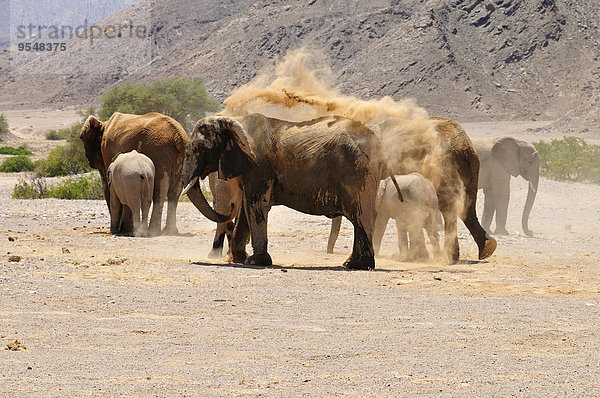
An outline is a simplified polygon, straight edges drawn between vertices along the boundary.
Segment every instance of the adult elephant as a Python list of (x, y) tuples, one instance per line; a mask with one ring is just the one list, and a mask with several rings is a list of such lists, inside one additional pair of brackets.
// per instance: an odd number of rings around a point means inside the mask
[[(391, 131), (393, 127), (382, 125), (383, 144), (398, 162), (392, 166), (394, 174), (407, 174), (418, 172), (433, 183), (438, 197), (439, 207), (444, 219), (445, 233), (443, 254), (447, 263), (457, 263), (459, 256), (459, 249), (457, 229), (457, 219), (460, 217), (475, 241), (479, 249), (478, 259), (485, 259), (492, 255), (497, 246), (496, 240), (487, 233), (477, 219), (476, 208), (477, 191), (480, 159), (470, 139), (462, 127), (456, 122), (450, 119), (441, 117), (432, 117), (428, 119), (434, 124), (435, 132), (434, 136), (423, 136), (423, 132), (418, 129), (410, 129), (399, 132)], [(328, 252), (332, 252), (342, 219), (333, 219), (328, 246)]]
[[(273, 263), (267, 251), (267, 226), (268, 212), (273, 205), (285, 205), (303, 213), (333, 217), (344, 215), (354, 224), (354, 243), (352, 253), (344, 265), (351, 269), (372, 269), (375, 265), (372, 238), (375, 215), (375, 199), (384, 167), (381, 155), (381, 143), (378, 137), (362, 123), (346, 118), (333, 116), (297, 123), (270, 118), (260, 114), (252, 114), (236, 118), (221, 116), (204, 118), (197, 123), (188, 146), (183, 171), (183, 181), (189, 183), (184, 192), (193, 192), (194, 197), (202, 196), (197, 181), (218, 170), (220, 179), (240, 178), (243, 196), (231, 242), (231, 253), (234, 262), (266, 266)], [(245, 248), (250, 235), (254, 254), (247, 258)], [(210, 220), (214, 214), (205, 214)]]
[(528, 192), (521, 219), (522, 229), (526, 235), (533, 236), (528, 226), (528, 219), (538, 190), (540, 159), (535, 147), (530, 143), (507, 136), (495, 138), (472, 139), (481, 161), (478, 187), (484, 191), (484, 206), (482, 220), (483, 227), (489, 232), (494, 213), (496, 217), (496, 225), (495, 234), (508, 235), (506, 228), (507, 212), (510, 195), (510, 182), (511, 176), (521, 176), (529, 182)]
[[(102, 122), (93, 116), (88, 117), (83, 127), (80, 135), (90, 167), (99, 170), (103, 185), (105, 199), (110, 210), (110, 192), (107, 179), (107, 171), (110, 164), (117, 154), (135, 150), (148, 156), (155, 165), (155, 175), (153, 193), (153, 205), (149, 229), (150, 235), (158, 235), (161, 231), (161, 221), (164, 202), (168, 199), (168, 206), (166, 224), (163, 234), (177, 234), (176, 219), (176, 210), (182, 186), (180, 177), (183, 164), (188, 137), (182, 126), (175, 120), (159, 113), (150, 113), (143, 115), (134, 115), (115, 112), (107, 122)], [(126, 220), (124, 224), (129, 226), (118, 232), (123, 233), (129, 233), (132, 225), (131, 221)]]

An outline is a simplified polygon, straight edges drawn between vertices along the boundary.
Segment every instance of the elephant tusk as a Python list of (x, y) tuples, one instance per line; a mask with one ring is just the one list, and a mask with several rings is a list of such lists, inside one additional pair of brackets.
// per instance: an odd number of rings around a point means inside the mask
[(195, 184), (198, 180), (198, 176), (197, 176), (193, 178), (189, 183), (183, 190), (181, 194), (181, 196), (185, 195)]
[(537, 192), (537, 191), (535, 187), (533, 186), (532, 182), (529, 182), (529, 187), (535, 195)]

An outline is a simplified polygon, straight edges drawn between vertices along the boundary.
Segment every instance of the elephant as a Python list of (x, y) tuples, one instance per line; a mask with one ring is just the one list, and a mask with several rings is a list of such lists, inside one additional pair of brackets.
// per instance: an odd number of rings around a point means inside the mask
[[(238, 117), (217, 116), (202, 118), (196, 125), (189, 142), (182, 173), (182, 180), (188, 183), (184, 191), (191, 198), (204, 199), (204, 204), (196, 207), (212, 221), (221, 216), (221, 223), (234, 218), (217, 212), (208, 205), (199, 188), (198, 180), (218, 170), (218, 177), (225, 180), (239, 177), (243, 203), (239, 208), (231, 242), (231, 255), (233, 262), (251, 265), (270, 266), (273, 262), (267, 250), (267, 230), (268, 212), (273, 205), (283, 205), (307, 214), (324, 215), (330, 218), (343, 215), (354, 224), (354, 243), (352, 253), (343, 265), (350, 269), (371, 269), (375, 267), (372, 234), (375, 217), (375, 203), (379, 182), (385, 169), (381, 154), (381, 140), (362, 123), (339, 116), (327, 116), (304, 122), (289, 122), (254, 113)], [(247, 258), (246, 247), (250, 235), (254, 253)], [(204, 213), (207, 207), (213, 211)]]
[(507, 136), (495, 138), (472, 139), (481, 160), (478, 188), (483, 190), (484, 196), (484, 204), (482, 220), (482, 226), (489, 232), (493, 216), (496, 215), (496, 225), (495, 234), (502, 235), (508, 235), (506, 228), (507, 212), (510, 195), (510, 182), (511, 176), (522, 176), (529, 184), (527, 196), (521, 219), (522, 229), (527, 236), (533, 236), (528, 226), (529, 216), (538, 190), (539, 178), (540, 158), (534, 146), (530, 143)]
[[(393, 218), (396, 222), (398, 237), (398, 246), (401, 259), (421, 260), (429, 258), (423, 235), (423, 228), (427, 231), (432, 247), (434, 258), (439, 258), (441, 254), (438, 232), (438, 225), (440, 221), (437, 193), (431, 182), (418, 173), (415, 172), (407, 175), (396, 175), (395, 178), (403, 195), (403, 201), (400, 201), (390, 177), (380, 182), (376, 203), (377, 215), (373, 235), (374, 255), (378, 255), (384, 233), (389, 219)], [(407, 238), (407, 233), (410, 238), (410, 249)]]
[[(218, 173), (214, 172), (208, 175), (210, 189), (213, 196), (213, 207), (217, 212), (222, 213), (230, 212), (237, 214), (242, 202), (242, 191), (240, 185), (241, 182), (239, 176), (228, 180), (222, 180), (218, 178)], [(223, 247), (225, 236), (227, 236), (229, 247), (231, 247), (231, 240), (235, 224), (232, 220), (226, 222), (218, 223), (213, 241), (213, 245), (208, 257), (211, 258), (218, 258), (222, 256)]]
[[(436, 134), (433, 140), (423, 140), (418, 130), (410, 129), (394, 134), (381, 134), (384, 147), (389, 148), (400, 161), (393, 165), (392, 171), (396, 174), (408, 174), (416, 171), (432, 182), (436, 190), (440, 210), (443, 216), (445, 233), (443, 255), (447, 263), (456, 263), (459, 258), (459, 249), (457, 227), (457, 218), (461, 218), (478, 246), (478, 257), (481, 261), (492, 255), (497, 246), (496, 240), (488, 234), (480, 224), (476, 214), (477, 191), (480, 160), (470, 139), (462, 127), (454, 120), (442, 117), (435, 116), (428, 118), (434, 125)], [(328, 245), (328, 251), (332, 251), (339, 232), (340, 220), (333, 220)], [(382, 125), (383, 132), (391, 127)]]
[[(155, 168), (151, 158), (134, 150), (126, 153), (119, 153), (108, 167), (108, 183), (110, 194), (111, 233), (118, 234), (121, 230), (121, 216), (124, 210), (132, 214), (133, 226), (134, 237), (148, 236), (148, 216), (152, 200), (155, 175)], [(142, 215), (140, 220), (140, 210)]]
[[(107, 170), (111, 162), (119, 152), (128, 152), (134, 149), (150, 158), (155, 165), (155, 174), (153, 194), (153, 205), (149, 229), (150, 236), (160, 235), (162, 214), (165, 198), (169, 201), (165, 228), (162, 232), (166, 234), (177, 234), (176, 219), (176, 210), (182, 186), (181, 181), (181, 174), (188, 138), (186, 133), (182, 126), (175, 120), (159, 113), (150, 113), (143, 115), (133, 115), (116, 112), (105, 123), (90, 115), (84, 124), (80, 135), (90, 167), (99, 170), (103, 184), (104, 194), (109, 209), (111, 203), (107, 177)], [(126, 220), (120, 224), (130, 227), (122, 227), (121, 233), (131, 232), (131, 222)]]

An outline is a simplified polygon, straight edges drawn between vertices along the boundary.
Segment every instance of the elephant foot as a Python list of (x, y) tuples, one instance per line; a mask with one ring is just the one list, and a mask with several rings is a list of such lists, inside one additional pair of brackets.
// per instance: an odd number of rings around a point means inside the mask
[(255, 254), (247, 258), (244, 265), (262, 266), (269, 267), (267, 266), (272, 266), (272, 261), (271, 256), (267, 253), (264, 253), (260, 254)]
[(333, 249), (327, 249), (327, 254), (333, 254)]
[(247, 258), (247, 253), (244, 251), (233, 251), (227, 255), (231, 258), (231, 262), (239, 264), (244, 264)]
[(149, 237), (156, 237), (161, 235), (161, 233), (160, 226), (156, 227), (152, 226), (150, 228), (149, 226), (148, 233)]
[(212, 248), (208, 255), (208, 258), (212, 259), (221, 258), (222, 256), (222, 247), (218, 247), (220, 248)]
[(497, 242), (493, 237), (487, 236), (485, 242), (484, 246), (479, 252), (479, 260), (482, 260), (487, 258), (491, 256), (494, 252), (497, 247)]
[(176, 226), (166, 226), (162, 231), (162, 233), (160, 234), (167, 236), (175, 236), (180, 235)]
[(352, 256), (346, 260), (343, 265), (348, 269), (357, 270), (371, 270), (375, 268), (375, 261), (374, 257), (352, 257)]
[(494, 233), (496, 235), (504, 235), (502, 236), (510, 235), (510, 233), (504, 228), (500, 229), (498, 227)]
[(430, 258), (429, 254), (426, 249), (423, 251), (417, 251), (411, 252), (409, 256), (408, 255), (408, 260), (412, 262), (426, 262), (430, 260)]

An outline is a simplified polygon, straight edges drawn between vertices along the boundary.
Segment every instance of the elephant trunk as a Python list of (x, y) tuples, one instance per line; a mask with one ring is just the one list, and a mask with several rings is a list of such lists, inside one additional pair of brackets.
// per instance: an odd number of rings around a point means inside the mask
[(532, 232), (528, 229), (528, 221), (531, 210), (537, 193), (539, 181), (539, 174), (536, 174), (529, 179), (529, 185), (528, 192), (522, 216), (522, 226), (524, 233), (528, 236), (533, 236)]
[(232, 208), (231, 215), (224, 215), (217, 212), (209, 205), (207, 201), (200, 188), (199, 183), (196, 182), (192, 187), (188, 188), (187, 194), (190, 200), (199, 211), (206, 217), (210, 220), (217, 223), (222, 223), (231, 221), (235, 217), (235, 213)]

